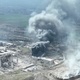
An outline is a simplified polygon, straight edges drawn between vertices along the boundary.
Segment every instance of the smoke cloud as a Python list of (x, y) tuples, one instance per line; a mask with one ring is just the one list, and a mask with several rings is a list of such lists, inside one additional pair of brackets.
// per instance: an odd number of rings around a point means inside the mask
[(80, 45), (78, 33), (79, 33), (78, 31), (80, 24), (79, 25), (80, 17), (80, 8), (79, 10), (80, 4), (79, 6), (80, 0), (53, 0), (48, 6), (47, 8), (40, 13), (33, 16), (29, 19), (29, 27), (28, 31), (31, 33), (33, 33), (37, 36), (35, 37), (39, 39), (43, 36), (43, 37), (47, 34), (49, 30), (52, 31), (53, 37), (54, 37), (58, 36), (56, 35), (61, 36), (57, 38), (59, 39), (62, 36), (68, 35), (65, 37), (67, 37), (64, 44), (65, 44), (66, 47), (67, 45), (67, 50), (63, 53), (65, 60), (64, 59), (65, 63), (66, 65), (67, 63), (67, 66), (69, 69), (68, 73), (65, 73), (64, 76), (68, 75), (67, 78), (68, 76), (69, 78), (69, 74), (76, 75), (80, 74), (80, 63), (79, 65), (80, 61)]

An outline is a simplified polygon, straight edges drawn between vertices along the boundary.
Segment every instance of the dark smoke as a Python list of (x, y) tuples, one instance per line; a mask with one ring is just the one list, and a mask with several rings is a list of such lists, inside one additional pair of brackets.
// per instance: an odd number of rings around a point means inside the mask
[(54, 14), (45, 12), (44, 10), (42, 13), (36, 15), (31, 18), (30, 17), (29, 24), (29, 32), (34, 32), (37, 38), (42, 41), (51, 41), (49, 42), (57, 41), (58, 39), (58, 42), (61, 37), (61, 39), (67, 35), (66, 31), (64, 31), (64, 28), (62, 23)]
[[(80, 0), (53, 0), (46, 9), (46, 10), (43, 11), (39, 14), (37, 14), (33, 16), (29, 19), (29, 32), (31, 33), (35, 33), (33, 34), (37, 36), (36, 37), (38, 40), (47, 41), (47, 40), (51, 42), (55, 41), (53, 40), (59, 41), (66, 46), (67, 46), (67, 50), (63, 53), (65, 63), (66, 63), (69, 69), (69, 71), (64, 74), (64, 78), (69, 77), (70, 73), (72, 75), (77, 75), (79, 74), (80, 76), (80, 56), (79, 58), (80, 54), (80, 44), (79, 33), (80, 33), (79, 31), (80, 27), (79, 29), (80, 25), (79, 23), (80, 21), (80, 7), (79, 3), (80, 5)], [(48, 33), (51, 37), (51, 40), (48, 36)], [(73, 67), (74, 65), (74, 69)], [(65, 43), (62, 43), (63, 42)]]

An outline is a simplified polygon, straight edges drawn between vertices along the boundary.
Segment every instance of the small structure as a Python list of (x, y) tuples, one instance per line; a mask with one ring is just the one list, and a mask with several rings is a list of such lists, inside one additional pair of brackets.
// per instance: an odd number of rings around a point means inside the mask
[(33, 58), (37, 59), (38, 64), (40, 62), (42, 66), (49, 68), (53, 66), (54, 66), (54, 59), (52, 59), (44, 57), (35, 57)]
[(26, 72), (28, 71), (32, 71), (36, 70), (36, 66), (33, 65), (35, 64), (31, 64), (27, 66), (22, 70)]

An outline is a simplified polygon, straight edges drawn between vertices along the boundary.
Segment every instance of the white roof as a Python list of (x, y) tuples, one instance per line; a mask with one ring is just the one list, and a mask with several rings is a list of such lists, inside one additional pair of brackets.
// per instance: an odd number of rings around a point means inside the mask
[(1, 51), (0, 56), (4, 55), (8, 55), (11, 54), (12, 55), (16, 53), (13, 51), (7, 50), (6, 52), (2, 52)]
[(42, 60), (49, 61), (53, 61), (53, 59), (44, 57), (33, 57), (33, 58)]

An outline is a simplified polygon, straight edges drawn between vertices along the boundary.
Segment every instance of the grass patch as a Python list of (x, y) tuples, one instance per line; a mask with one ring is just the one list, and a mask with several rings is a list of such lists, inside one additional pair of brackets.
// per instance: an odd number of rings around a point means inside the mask
[(28, 24), (28, 20), (30, 16), (29, 15), (17, 14), (6, 14), (4, 15), (0, 15), (0, 23), (2, 24), (6, 23), (4, 24), (7, 24), (17, 25), (21, 27), (26, 27)]

